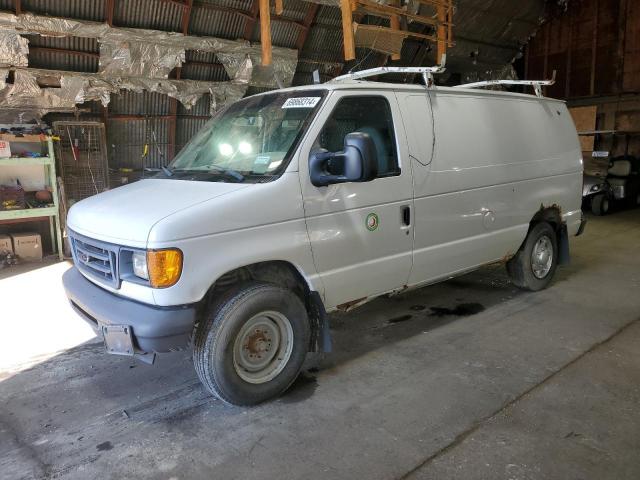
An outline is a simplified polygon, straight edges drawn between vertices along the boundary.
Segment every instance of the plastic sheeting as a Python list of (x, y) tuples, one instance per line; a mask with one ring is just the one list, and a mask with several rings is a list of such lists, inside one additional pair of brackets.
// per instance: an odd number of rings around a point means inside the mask
[[(115, 28), (101, 23), (35, 15), (29, 13), (18, 15), (0, 11), (0, 29), (51, 36), (71, 36), (97, 38), (101, 43), (100, 67), (111, 74), (110, 69), (132, 75), (141, 74), (152, 77), (166, 77), (165, 71), (171, 70), (170, 65), (179, 66), (184, 60), (184, 50), (191, 50), (216, 53), (232, 80), (243, 84), (249, 77), (249, 85), (261, 87), (277, 87), (279, 82), (285, 86), (291, 85), (297, 64), (297, 50), (279, 47), (272, 47), (273, 76), (269, 77), (259, 74), (249, 76), (249, 66), (246, 60), (248, 56), (252, 65), (259, 65), (261, 61), (261, 45), (241, 40), (236, 41), (211, 37), (201, 37), (187, 36), (178, 33), (153, 30), (126, 28)], [(165, 65), (159, 58), (168, 53), (169, 59)], [(149, 53), (153, 54), (151, 61), (144, 57)], [(134, 65), (143, 59), (144, 67)], [(111, 51), (109, 55), (106, 51), (103, 56), (103, 47)]]
[(9, 69), (5, 68), (0, 68), (0, 92), (5, 89), (6, 85), (6, 80), (8, 76), (9, 72)]
[[(99, 101), (105, 106), (109, 104), (111, 94), (124, 90), (138, 92), (147, 91), (160, 93), (176, 99), (189, 109), (205, 94), (210, 94), (210, 113), (242, 98), (246, 92), (247, 85), (237, 84), (229, 82), (207, 82), (184, 80), (154, 79), (137, 77), (107, 77), (91, 74), (33, 69), (14, 69), (14, 82), (0, 90), (0, 110), (7, 109), (2, 116), (6, 122), (8, 117), (22, 121), (37, 120), (50, 111), (73, 111), (77, 105), (89, 101)], [(48, 84), (58, 81), (60, 88), (41, 88), (38, 84), (38, 79)], [(6, 71), (0, 70), (0, 77), (6, 78)]]
[(0, 30), (0, 66), (4, 67), (9, 66), (28, 66), (28, 39), (21, 37), (16, 31), (7, 31)]
[(116, 75), (135, 76), (155, 78), (167, 78), (170, 72), (176, 67), (180, 67), (185, 60), (185, 49), (181, 47), (167, 46), (160, 44), (155, 44), (130, 41), (122, 41), (100, 40), (99, 73), (103, 75)]

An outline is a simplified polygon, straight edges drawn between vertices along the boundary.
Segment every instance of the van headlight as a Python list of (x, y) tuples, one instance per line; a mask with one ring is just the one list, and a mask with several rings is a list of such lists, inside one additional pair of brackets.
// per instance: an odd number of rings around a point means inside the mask
[(147, 252), (139, 251), (135, 251), (132, 255), (132, 259), (133, 271), (134, 275), (140, 278), (147, 280), (149, 279), (147, 264)]
[(132, 255), (133, 272), (135, 276), (149, 281), (150, 285), (154, 288), (166, 288), (175, 285), (181, 276), (183, 261), (183, 253), (178, 249), (159, 249), (161, 250), (136, 251)]

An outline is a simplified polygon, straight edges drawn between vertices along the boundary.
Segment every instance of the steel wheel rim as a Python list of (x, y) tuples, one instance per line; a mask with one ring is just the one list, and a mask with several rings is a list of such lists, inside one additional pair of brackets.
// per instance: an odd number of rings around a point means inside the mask
[(291, 356), (293, 348), (293, 330), (290, 322), (287, 317), (279, 312), (271, 311), (264, 311), (252, 317), (245, 323), (236, 337), (233, 349), (233, 362), (236, 373), (246, 382), (254, 384), (266, 383), (276, 377), (286, 366)]
[(541, 279), (547, 276), (551, 269), (553, 261), (553, 245), (551, 240), (546, 234), (538, 239), (532, 250), (531, 257), (531, 262), (533, 273), (536, 278)]

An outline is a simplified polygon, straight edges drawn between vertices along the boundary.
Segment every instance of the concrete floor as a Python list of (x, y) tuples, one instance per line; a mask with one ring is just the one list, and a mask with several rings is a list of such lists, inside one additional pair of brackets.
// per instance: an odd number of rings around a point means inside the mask
[[(377, 300), (352, 313), (332, 316), (335, 354), (310, 358), (307, 370), (284, 397), (252, 409), (227, 407), (205, 394), (194, 373), (188, 352), (165, 355), (152, 368), (124, 357), (107, 356), (80, 320), (69, 313), (57, 281), (67, 265), (57, 264), (15, 276), (0, 271), (0, 291), (3, 331), (0, 344), (0, 479), (62, 478), (211, 479), (291, 478), (442, 479), (640, 479), (640, 209), (591, 219), (585, 235), (572, 241), (572, 266), (560, 268), (552, 288), (538, 293), (521, 293), (509, 284), (502, 267), (497, 266), (395, 298)], [(44, 300), (35, 292), (50, 285)], [(36, 341), (28, 347), (26, 335)]]

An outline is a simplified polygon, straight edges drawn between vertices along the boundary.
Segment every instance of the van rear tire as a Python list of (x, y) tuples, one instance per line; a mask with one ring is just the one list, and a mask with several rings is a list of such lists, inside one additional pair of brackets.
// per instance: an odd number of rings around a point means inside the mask
[(534, 225), (530, 230), (523, 244), (513, 258), (506, 263), (507, 271), (512, 282), (519, 288), (531, 291), (538, 291), (547, 287), (550, 283), (557, 267), (558, 252), (557, 237), (556, 233), (550, 224), (546, 222), (541, 222)]
[(295, 381), (305, 359), (309, 344), (310, 331), (307, 313), (302, 301), (291, 291), (273, 284), (252, 282), (233, 288), (227, 292), (212, 306), (198, 326), (194, 339), (193, 360), (198, 377), (207, 390), (227, 404), (247, 406), (260, 403), (280, 395)]

